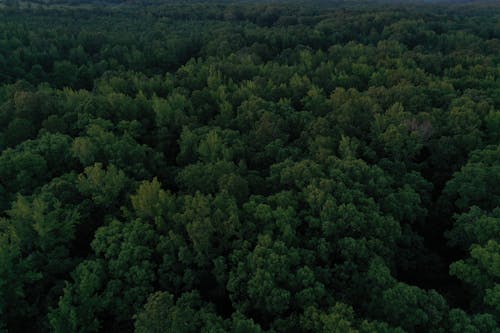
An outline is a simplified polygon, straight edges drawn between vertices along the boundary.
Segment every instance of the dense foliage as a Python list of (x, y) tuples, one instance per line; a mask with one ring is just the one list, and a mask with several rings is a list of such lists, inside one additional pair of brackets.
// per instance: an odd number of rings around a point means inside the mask
[(262, 4), (157, 3), (86, 6), (22, 4), (15, 2), (0, 10), (0, 331), (17, 332), (370, 332), (500, 333), (500, 9), (494, 5), (458, 5)]

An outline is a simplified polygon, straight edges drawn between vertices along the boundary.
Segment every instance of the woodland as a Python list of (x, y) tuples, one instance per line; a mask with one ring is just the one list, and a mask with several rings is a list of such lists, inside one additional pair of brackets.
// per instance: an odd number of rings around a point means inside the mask
[(0, 332), (110, 333), (119, 332), (156, 333), (500, 333), (500, 4), (493, 2), (457, 4), (375, 1), (260, 2), (194, 1), (10, 1), (0, 6)]

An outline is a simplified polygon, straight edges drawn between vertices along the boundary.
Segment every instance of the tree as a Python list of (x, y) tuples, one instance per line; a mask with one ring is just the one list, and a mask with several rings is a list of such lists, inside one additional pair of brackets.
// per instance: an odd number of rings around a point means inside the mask
[(459, 211), (463, 211), (474, 205), (484, 209), (492, 209), (497, 207), (500, 200), (500, 195), (497, 190), (500, 181), (499, 177), (500, 171), (500, 145), (495, 146), (489, 146), (482, 150), (474, 151), (466, 165), (458, 172), (454, 176), (447, 184), (443, 192), (451, 202)]
[(92, 166), (85, 168), (84, 173), (79, 175), (77, 186), (79, 191), (85, 196), (90, 197), (93, 203), (97, 206), (109, 209), (117, 206), (117, 204), (123, 200), (122, 197), (128, 186), (129, 179), (125, 175), (123, 171), (119, 170), (113, 165), (108, 166), (107, 170), (103, 170), (103, 167), (101, 163), (96, 163)]
[(4, 302), (0, 303), (0, 309), (9, 329), (18, 330), (33, 328), (42, 330), (45, 324), (40, 316), (47, 311), (47, 307), (54, 305), (61, 291), (64, 278), (74, 267), (78, 259), (70, 256), (70, 251), (74, 241), (76, 225), (80, 222), (80, 217), (76, 209), (65, 206), (49, 193), (45, 193), (31, 198), (19, 196), (8, 212), (8, 218), (0, 220), (1, 242), (0, 252), (4, 264), (0, 270), (0, 284), (4, 286), (2, 293)]

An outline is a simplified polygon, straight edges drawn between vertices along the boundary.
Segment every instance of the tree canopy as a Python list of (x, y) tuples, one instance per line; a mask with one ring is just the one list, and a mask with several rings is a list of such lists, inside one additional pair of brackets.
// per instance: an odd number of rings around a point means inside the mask
[(442, 5), (385, 1), (289, 2), (112, 1), (34, 0), (0, 4), (0, 332), (176, 332), (283, 333), (287, 332), (432, 333), (500, 333), (500, 11), (497, 3)]

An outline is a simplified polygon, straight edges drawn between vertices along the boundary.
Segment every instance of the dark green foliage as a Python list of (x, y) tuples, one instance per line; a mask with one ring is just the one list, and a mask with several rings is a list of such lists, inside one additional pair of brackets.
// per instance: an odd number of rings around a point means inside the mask
[(444, 5), (349, 2), (315, 4), (136, 1), (37, 1), (0, 3), (0, 332), (102, 332), (357, 333), (500, 333), (500, 7), (495, 4)]

